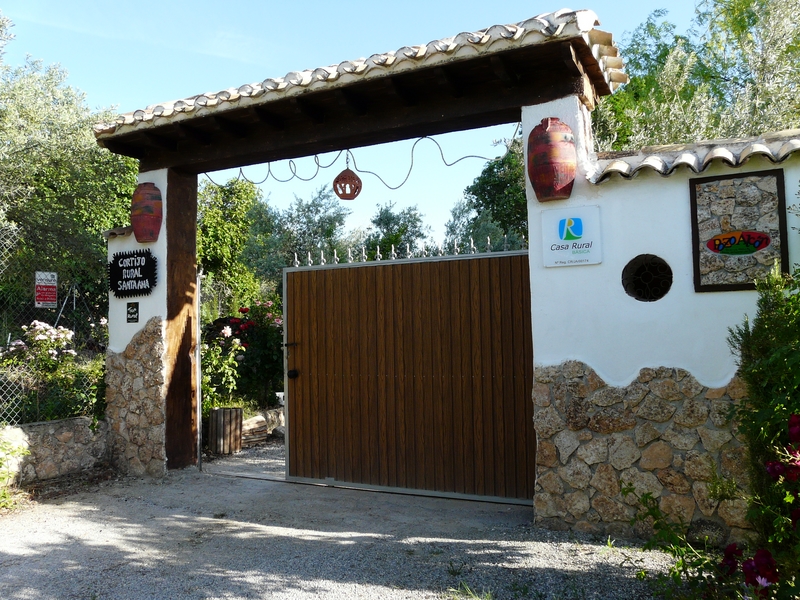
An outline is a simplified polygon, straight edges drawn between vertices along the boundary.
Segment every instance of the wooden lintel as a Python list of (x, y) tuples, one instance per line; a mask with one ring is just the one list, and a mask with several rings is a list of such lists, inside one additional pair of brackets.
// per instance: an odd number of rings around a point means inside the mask
[(385, 79), (385, 84), (390, 91), (399, 98), (404, 105), (408, 107), (417, 105), (418, 99), (417, 95), (401, 83), (401, 82), (395, 77)]
[(561, 44), (563, 60), (564, 64), (573, 75), (578, 76), (583, 76), (586, 74), (583, 66), (580, 60), (577, 56), (573, 47), (568, 41)]
[(292, 98), (290, 102), (300, 113), (312, 120), (315, 124), (322, 124), (325, 120), (325, 114), (323, 109), (301, 98)]
[(598, 95), (590, 79), (586, 74), (581, 77), (582, 89), (578, 96), (581, 101), (590, 112), (597, 106)]
[(101, 146), (114, 153), (138, 159), (144, 158), (147, 154), (146, 150), (140, 145), (112, 139), (102, 139), (98, 141)]
[(492, 55), (489, 60), (492, 70), (496, 77), (502, 81), (507, 86), (515, 86), (518, 82), (518, 77), (512, 73), (505, 61), (500, 55)]
[(253, 111), (259, 120), (276, 130), (281, 131), (286, 128), (286, 122), (283, 118), (273, 112), (261, 107), (253, 107)]
[(189, 139), (201, 145), (205, 146), (213, 143), (213, 136), (185, 123), (178, 123), (177, 130), (182, 137)]
[(366, 114), (368, 110), (368, 106), (367, 102), (356, 94), (346, 89), (337, 89), (336, 95), (341, 105), (345, 106), (356, 116), (362, 116)]
[(250, 130), (247, 126), (235, 122), (226, 118), (217, 116), (210, 117), (212, 123), (220, 130), (224, 133), (234, 138), (243, 139), (249, 135)]
[(433, 70), (436, 74), (439, 85), (446, 88), (451, 96), (455, 98), (460, 98), (463, 94), (463, 87), (457, 80), (451, 72), (444, 67), (437, 67)]
[(141, 162), (146, 170), (168, 167), (196, 173), (298, 157), (442, 133), (515, 122), (520, 118), (520, 107), (539, 104), (568, 96), (584, 96), (590, 105), (593, 92), (588, 94), (583, 77), (565, 76), (563, 67), (558, 71), (540, 71), (535, 79), (521, 80), (519, 85), (508, 87), (497, 84), (473, 91), (460, 99), (434, 93), (420, 97), (418, 106), (406, 107), (397, 96), (387, 96), (381, 106), (371, 110), (369, 119), (349, 117), (344, 111), (332, 112), (322, 128), (309, 119), (303, 119), (281, 131), (266, 135), (255, 135), (264, 128), (256, 123), (245, 143), (218, 133), (214, 144), (204, 147), (183, 139), (176, 154), (144, 147), (147, 155)]
[(163, 149), (172, 152), (177, 151), (177, 143), (173, 140), (168, 139), (162, 136), (146, 130), (143, 134), (145, 138), (152, 145), (157, 148)]

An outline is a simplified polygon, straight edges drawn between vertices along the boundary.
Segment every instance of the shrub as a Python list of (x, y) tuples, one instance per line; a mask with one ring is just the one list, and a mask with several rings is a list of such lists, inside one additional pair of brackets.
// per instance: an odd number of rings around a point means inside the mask
[(34, 321), (28, 326), (23, 326), (23, 338), (11, 342), (7, 348), (0, 348), (0, 367), (4, 367), (4, 377), (10, 381), (16, 381), (27, 391), (21, 409), (20, 422), (28, 422), (59, 419), (82, 415), (86, 415), (101, 418), (105, 410), (105, 365), (104, 356), (82, 357), (72, 348), (74, 333), (63, 327), (54, 327), (39, 321)]
[[(275, 392), (283, 390), (283, 319), (280, 299), (274, 294), (263, 301), (256, 301), (252, 306), (239, 308), (237, 315), (218, 319), (204, 328), (202, 351), (204, 411), (207, 405), (205, 398), (208, 389), (213, 401), (230, 403), (234, 397), (234, 391), (241, 402), (261, 408), (272, 406), (276, 403)], [(221, 385), (227, 395), (224, 400), (218, 393)], [(208, 410), (213, 406), (209, 403)]]

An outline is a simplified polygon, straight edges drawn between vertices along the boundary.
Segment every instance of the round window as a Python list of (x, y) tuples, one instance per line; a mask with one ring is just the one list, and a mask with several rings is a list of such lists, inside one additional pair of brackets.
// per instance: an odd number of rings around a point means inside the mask
[(622, 274), (622, 284), (626, 293), (637, 300), (645, 302), (652, 302), (663, 298), (670, 290), (673, 280), (672, 270), (664, 260), (657, 256), (649, 254), (643, 254), (632, 259), (624, 268)]

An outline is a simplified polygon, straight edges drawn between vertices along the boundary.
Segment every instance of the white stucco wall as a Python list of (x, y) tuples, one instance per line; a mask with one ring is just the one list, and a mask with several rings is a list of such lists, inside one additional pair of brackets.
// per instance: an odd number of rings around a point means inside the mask
[[(573, 358), (591, 366), (609, 385), (628, 385), (643, 367), (667, 366), (687, 369), (706, 387), (726, 386), (736, 371), (735, 359), (727, 345), (728, 328), (741, 322), (745, 314), (753, 315), (758, 294), (753, 291), (696, 293), (694, 289), (689, 178), (775, 169), (776, 165), (756, 157), (739, 170), (716, 165), (698, 176), (685, 168), (666, 178), (647, 170), (631, 181), (615, 177), (599, 186), (587, 182), (586, 173), (593, 168), (591, 160), (579, 160), (579, 171), (570, 200), (540, 203), (527, 182), (534, 359), (536, 365), (556, 365)], [(541, 216), (543, 210), (585, 206), (599, 206), (603, 256), (602, 264), (544, 268), (543, 263)], [(639, 254), (654, 254), (667, 261), (673, 272), (673, 287), (659, 302), (640, 302), (626, 294), (620, 281), (624, 266)], [(578, 145), (587, 141), (584, 109), (575, 98), (523, 109), (523, 131), (526, 142), (530, 131), (545, 117), (557, 117), (572, 126)], [(778, 167), (784, 170), (787, 206), (797, 202), (800, 158), (791, 158)], [(797, 233), (798, 219), (789, 215), (789, 258), (792, 265), (800, 260), (800, 240)]]
[[(152, 243), (139, 244), (133, 235), (108, 239), (108, 261), (115, 253), (136, 250), (149, 249), (157, 259), (157, 284), (150, 295), (128, 298), (117, 298), (109, 291), (109, 350), (118, 353), (123, 351), (136, 333), (143, 328), (149, 319), (155, 316), (165, 319), (167, 314), (167, 296), (166, 273), (167, 247), (166, 216), (168, 208), (167, 197), (167, 169), (140, 173), (138, 179), (139, 183), (152, 182), (158, 187), (164, 200), (162, 225), (158, 240)], [(139, 302), (139, 323), (127, 323), (126, 311), (128, 302)]]

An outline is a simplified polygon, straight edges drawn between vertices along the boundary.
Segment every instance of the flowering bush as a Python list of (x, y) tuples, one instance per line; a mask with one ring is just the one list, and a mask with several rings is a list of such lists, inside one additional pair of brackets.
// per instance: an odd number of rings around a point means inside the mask
[(233, 402), (239, 376), (238, 365), (242, 358), (245, 350), (239, 339), (232, 337), (231, 327), (225, 326), (217, 337), (211, 338), (201, 345), (201, 370), (202, 410), (203, 416), (208, 416), (212, 408), (229, 405)]
[[(21, 422), (57, 419), (80, 415), (102, 416), (105, 409), (104, 357), (100, 355), (93, 358), (79, 358), (73, 347), (74, 331), (63, 327), (54, 327), (46, 323), (34, 320), (30, 325), (22, 327), (23, 333), (22, 338), (12, 341), (7, 348), (0, 348), (0, 364), (7, 379), (15, 378), (23, 368), (35, 383), (29, 390), (22, 408)], [(101, 328), (105, 325), (103, 318)]]
[[(230, 368), (235, 368), (235, 389), (239, 397), (261, 408), (275, 404), (275, 392), (283, 390), (283, 353), (282, 348), (283, 336), (282, 332), (283, 322), (281, 303), (279, 298), (274, 295), (262, 301), (255, 301), (252, 306), (239, 308), (235, 316), (218, 319), (205, 328), (204, 337), (209, 348), (203, 352), (216, 352), (211, 347), (212, 342), (231, 338), (239, 341), (242, 351), (237, 353), (239, 361), (228, 363)], [(225, 355), (224, 350), (220, 355), (220, 361)], [(221, 349), (226, 348), (226, 343), (222, 342)]]

